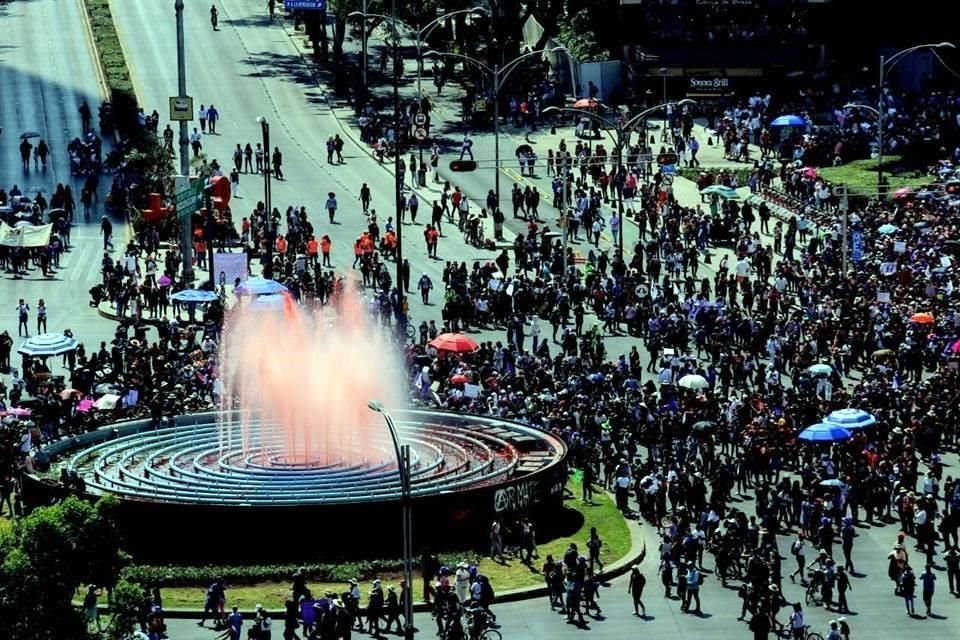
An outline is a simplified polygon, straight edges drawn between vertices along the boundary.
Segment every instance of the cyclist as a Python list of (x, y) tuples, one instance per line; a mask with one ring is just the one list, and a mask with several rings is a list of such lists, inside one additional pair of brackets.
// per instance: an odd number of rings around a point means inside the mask
[(213, 30), (216, 31), (218, 30), (218, 11), (215, 5), (212, 5), (210, 9), (210, 19)]

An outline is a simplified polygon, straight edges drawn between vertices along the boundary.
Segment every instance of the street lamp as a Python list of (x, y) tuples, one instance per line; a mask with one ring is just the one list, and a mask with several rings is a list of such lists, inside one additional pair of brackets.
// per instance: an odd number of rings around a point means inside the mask
[(898, 52), (888, 58), (881, 54), (879, 70), (878, 105), (877, 111), (878, 125), (878, 191), (883, 197), (883, 122), (885, 109), (884, 102), (884, 94), (885, 74), (888, 69), (892, 69), (898, 62), (906, 56), (921, 49), (956, 48), (952, 42), (941, 42), (939, 43), (930, 43), (913, 46)]
[(412, 570), (413, 558), (412, 535), (411, 486), (411, 465), (410, 446), (406, 444), (401, 445), (396, 426), (391, 415), (379, 400), (370, 400), (367, 407), (378, 413), (383, 417), (389, 431), (397, 460), (401, 491), (402, 531), (403, 561), (404, 580), (406, 585), (406, 597), (404, 601), (404, 640), (411, 640), (414, 636), (413, 615), (413, 591)]
[[(574, 114), (579, 117), (585, 117), (599, 123), (610, 138), (617, 150), (616, 184), (617, 196), (617, 208), (620, 221), (620, 226), (617, 240), (620, 257), (624, 260), (624, 252), (623, 239), (625, 226), (623, 206), (623, 165), (624, 149), (628, 135), (635, 125), (642, 121), (652, 113), (671, 105), (682, 106), (697, 104), (693, 99), (684, 99), (674, 103), (665, 103), (651, 107), (641, 112), (622, 124), (601, 116), (588, 110), (571, 107), (548, 107), (544, 109), (543, 113), (553, 112)], [(564, 231), (564, 275), (566, 275), (566, 249), (567, 235)], [(566, 212), (562, 210), (561, 215), (566, 217)], [(563, 189), (567, 188), (564, 183)]]
[[(178, 85), (178, 97), (185, 100), (187, 96), (184, 24), (183, 20), (184, 0), (175, 0), (174, 6), (176, 23)], [(182, 276), (185, 284), (192, 282), (194, 278), (192, 259), (192, 233), (191, 216), (181, 220), (181, 232)], [(186, 120), (180, 120), (179, 125), (179, 154), (180, 172), (183, 188), (189, 187), (190, 166), (188, 124)]]
[(273, 279), (273, 248), (276, 241), (275, 236), (275, 228), (272, 216), (270, 166), (269, 122), (262, 116), (257, 118), (257, 122), (261, 125), (264, 157), (263, 167), (264, 187), (264, 202), (266, 213), (265, 221), (266, 229), (266, 258), (263, 270), (263, 276), (268, 279)]
[[(415, 43), (417, 54), (417, 102), (418, 108), (422, 107), (422, 47), (426, 39), (435, 28), (447, 20), (457, 15), (482, 13), (489, 14), (489, 9), (482, 6), (477, 6), (472, 8), (453, 11), (439, 16), (421, 27), (412, 30), (417, 34)], [(348, 14), (348, 18), (360, 17), (365, 20), (369, 18), (377, 18), (395, 23), (405, 24), (393, 17), (378, 13), (368, 13), (365, 5), (363, 11), (356, 11)], [(423, 168), (423, 145), (419, 144), (419, 167)], [(364, 85), (366, 88), (366, 63), (364, 62)], [(366, 42), (364, 38), (364, 61), (366, 60)]]
[(499, 209), (500, 195), (500, 167), (499, 144), (499, 92), (510, 75), (517, 67), (520, 62), (532, 56), (547, 53), (557, 53), (561, 51), (567, 51), (566, 47), (559, 46), (547, 49), (529, 51), (516, 57), (502, 66), (496, 64), (492, 67), (468, 55), (433, 51), (428, 51), (423, 55), (448, 57), (462, 60), (473, 64), (493, 77), (494, 111), (495, 148), (494, 152), (496, 173), (495, 178), (495, 193)]

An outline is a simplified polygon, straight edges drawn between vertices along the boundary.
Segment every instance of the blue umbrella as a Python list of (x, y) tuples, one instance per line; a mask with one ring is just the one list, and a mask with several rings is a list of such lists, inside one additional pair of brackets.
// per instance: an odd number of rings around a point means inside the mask
[(59, 333), (46, 333), (33, 336), (27, 339), (19, 348), (17, 352), (22, 355), (30, 357), (44, 357), (61, 355), (76, 350), (79, 344), (77, 340)]
[(214, 292), (206, 290), (187, 289), (175, 293), (171, 295), (171, 299), (187, 303), (204, 303), (217, 300), (219, 296)]
[(860, 429), (872, 426), (876, 424), (876, 418), (864, 410), (852, 408), (846, 408), (831, 412), (824, 420), (824, 423), (838, 425), (848, 430), (853, 430)]
[(885, 235), (890, 235), (896, 233), (899, 229), (898, 227), (892, 224), (884, 224), (878, 228), (878, 233)]
[(771, 123), (770, 127), (806, 127), (806, 122), (802, 117), (795, 115), (784, 115), (774, 119)]
[(259, 277), (251, 277), (246, 280), (235, 287), (235, 294), (242, 296), (266, 295), (283, 293), (288, 290), (286, 286), (276, 281)]
[(805, 429), (799, 434), (798, 439), (807, 442), (838, 442), (846, 440), (850, 438), (852, 434), (845, 428), (835, 424), (829, 423), (820, 423), (811, 426)]

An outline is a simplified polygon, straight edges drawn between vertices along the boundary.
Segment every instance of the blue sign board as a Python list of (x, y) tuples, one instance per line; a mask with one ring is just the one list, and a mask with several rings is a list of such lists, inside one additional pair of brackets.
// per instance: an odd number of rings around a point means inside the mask
[(326, 11), (326, 0), (284, 0), (284, 5), (287, 10), (314, 11)]
[(864, 239), (862, 231), (854, 231), (852, 234), (852, 258), (856, 263), (864, 259)]

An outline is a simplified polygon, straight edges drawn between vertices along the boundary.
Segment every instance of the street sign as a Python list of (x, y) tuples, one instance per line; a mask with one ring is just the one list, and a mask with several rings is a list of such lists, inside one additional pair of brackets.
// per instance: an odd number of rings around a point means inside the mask
[(175, 194), (174, 201), (176, 207), (178, 220), (183, 220), (189, 217), (199, 209), (202, 201), (203, 190), (205, 181), (201, 179), (194, 179), (191, 183), (189, 187)]
[(418, 127), (423, 127), (426, 125), (427, 119), (426, 115), (423, 113), (417, 113), (414, 117), (414, 124)]
[(314, 11), (318, 11), (322, 12), (326, 10), (326, 0), (284, 0), (284, 5), (287, 10)]
[(414, 138), (418, 141), (422, 141), (426, 140), (427, 136), (427, 132), (425, 128), (418, 126), (414, 132)]
[(170, 120), (175, 122), (186, 121), (192, 121), (194, 115), (193, 102), (193, 98), (188, 96), (180, 97), (175, 96), (169, 98), (169, 102)]

